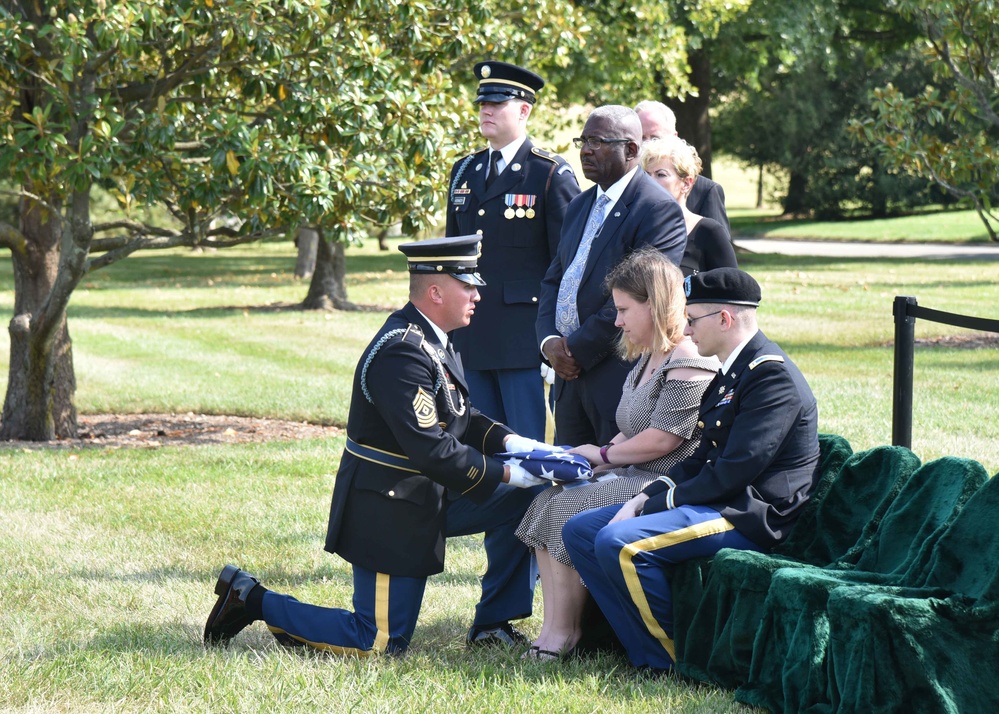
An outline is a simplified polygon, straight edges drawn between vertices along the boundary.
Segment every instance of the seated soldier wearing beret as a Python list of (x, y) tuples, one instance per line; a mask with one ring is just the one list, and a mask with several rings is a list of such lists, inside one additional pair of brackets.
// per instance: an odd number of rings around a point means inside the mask
[(563, 542), (575, 567), (624, 646), (633, 665), (654, 670), (670, 670), (674, 661), (672, 599), (667, 566), (696, 557), (711, 556), (723, 547), (767, 551), (786, 537), (818, 479), (817, 405), (805, 378), (784, 352), (757, 328), (756, 310), (762, 296), (758, 283), (743, 270), (720, 268), (686, 277), (687, 329), (701, 356), (716, 355), (723, 363), (722, 370), (706, 390), (699, 410), (700, 444), (691, 456), (680, 462), (626, 504), (588, 511), (571, 518), (563, 529)]
[(484, 532), (489, 559), (468, 644), (518, 644), (527, 642), (507, 621), (530, 616), (537, 570), (529, 550), (514, 534), (518, 523), (543, 481), (517, 465), (505, 465), (491, 456), (500, 451), (528, 451), (539, 446), (479, 412), (470, 404), (461, 361), (450, 346), (447, 333), (469, 323), (483, 282), (476, 272), (480, 237), (462, 236), (403, 244), (410, 271), (410, 303), (390, 316), (365, 351), (355, 371), (345, 447), (335, 481), (325, 550), (338, 554), (353, 565), (353, 610), (315, 606), (264, 588), (257, 578), (229, 564), (222, 570), (214, 587), (218, 598), (203, 630), (206, 645), (223, 645), (252, 622), (262, 619), (281, 644), (355, 655), (405, 652), (414, 632), (428, 576), (443, 571), (446, 537)]

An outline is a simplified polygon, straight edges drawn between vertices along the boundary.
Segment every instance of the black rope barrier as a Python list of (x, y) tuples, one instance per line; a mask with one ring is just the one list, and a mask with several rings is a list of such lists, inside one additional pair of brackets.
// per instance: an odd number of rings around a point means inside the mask
[(999, 333), (999, 320), (968, 316), (919, 307), (914, 296), (896, 296), (893, 305), (895, 329), (893, 387), (892, 444), (911, 448), (912, 436), (912, 409), (915, 335), (915, 322), (917, 318), (939, 323), (975, 330)]

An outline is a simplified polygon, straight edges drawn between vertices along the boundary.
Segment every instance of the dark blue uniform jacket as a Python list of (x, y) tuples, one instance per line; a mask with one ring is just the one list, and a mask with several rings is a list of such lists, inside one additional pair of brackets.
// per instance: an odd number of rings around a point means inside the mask
[(541, 359), (536, 346), (534, 329), (540, 297), (540, 284), (555, 254), (567, 205), (580, 189), (570, 166), (559, 156), (535, 147), (526, 139), (510, 163), (489, 188), (485, 188), (485, 170), (488, 163), (488, 150), (484, 149), (456, 163), (452, 170), (448, 196), (446, 234), (450, 236), (480, 233), (482, 237), (482, 254), (478, 262), (478, 271), (488, 285), (479, 291), (481, 297), (472, 324), (453, 333), (456, 350), (461, 354), (466, 368), (477, 370), (539, 368)]
[(460, 360), (442, 348), (431, 326), (411, 303), (391, 315), (369, 345), (355, 371), (347, 429), (348, 441), (336, 476), (325, 549), (365, 569), (397, 576), (424, 577), (443, 571), (447, 497), (465, 497), (477, 502), (485, 501), (502, 481), (503, 465), (488, 455), (503, 451), (502, 440), (511, 430), (476, 411), (469, 403)]
[(675, 465), (667, 475), (644, 490), (650, 496), (642, 513), (652, 513), (684, 505), (706, 505), (719, 511), (737, 530), (767, 550), (784, 539), (813, 490), (818, 474), (817, 403), (804, 377), (784, 352), (761, 332), (756, 333), (725, 375), (715, 380), (705, 393), (700, 409), (701, 442), (693, 455)]

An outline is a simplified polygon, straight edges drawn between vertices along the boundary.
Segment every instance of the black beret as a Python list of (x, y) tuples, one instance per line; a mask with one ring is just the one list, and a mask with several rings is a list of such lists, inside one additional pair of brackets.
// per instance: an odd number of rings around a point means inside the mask
[(475, 286), (482, 286), (486, 284), (477, 273), (477, 260), (481, 253), (481, 235), (468, 235), (433, 239), (401, 244), (398, 249), (407, 256), (409, 273), (434, 274), (447, 273), (459, 280)]
[(761, 299), (761, 288), (755, 279), (747, 273), (739, 269), (726, 267), (714, 269), (694, 274), (685, 278), (684, 285), (687, 304), (704, 303), (715, 303), (758, 306)]
[(545, 82), (540, 76), (531, 71), (512, 64), (496, 61), (488, 61), (475, 64), (474, 73), (479, 80), (478, 93), (474, 103), (488, 102), (499, 103), (514, 99), (520, 99), (534, 105), (536, 99), (535, 93), (543, 87)]

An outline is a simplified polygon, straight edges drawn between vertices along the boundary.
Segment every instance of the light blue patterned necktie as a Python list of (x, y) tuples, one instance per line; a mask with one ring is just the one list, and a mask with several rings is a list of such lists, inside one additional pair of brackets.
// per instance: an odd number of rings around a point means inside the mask
[(556, 327), (561, 335), (568, 336), (580, 327), (576, 297), (592, 244), (604, 221), (605, 207), (612, 200), (604, 193), (597, 198), (586, 225), (574, 258), (564, 273), (559, 288), (556, 307)]

